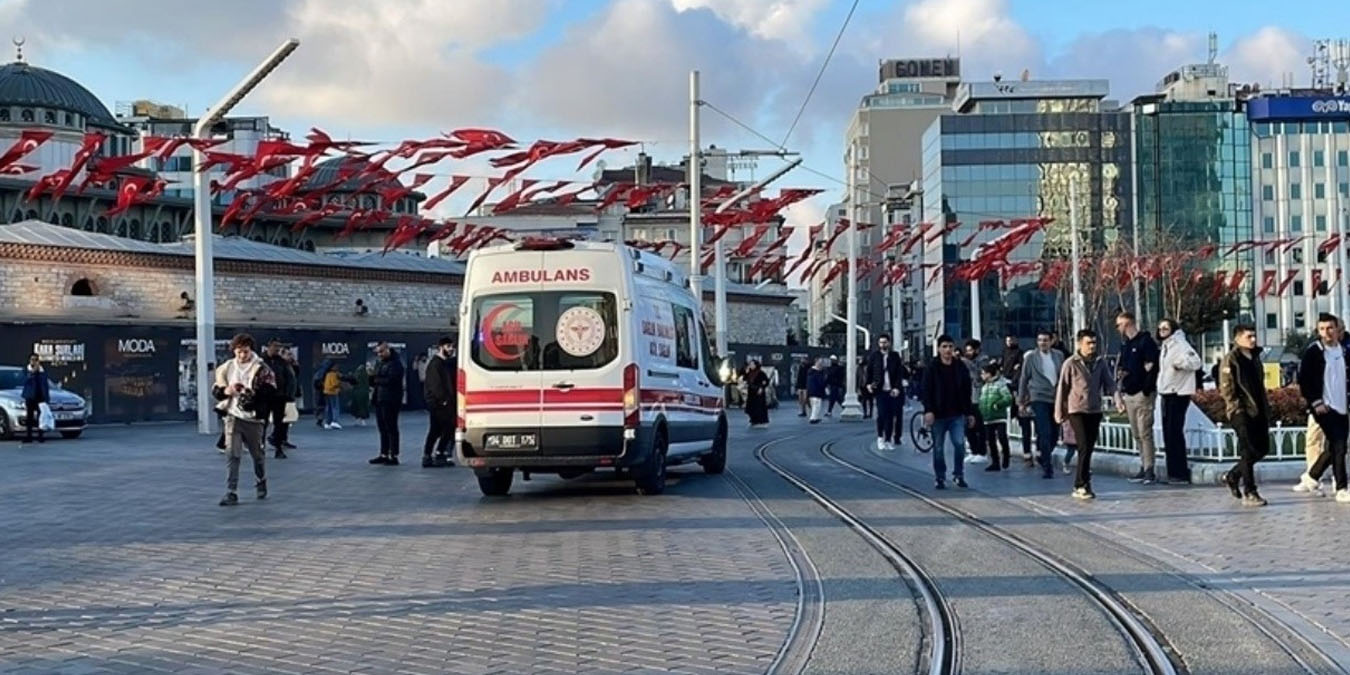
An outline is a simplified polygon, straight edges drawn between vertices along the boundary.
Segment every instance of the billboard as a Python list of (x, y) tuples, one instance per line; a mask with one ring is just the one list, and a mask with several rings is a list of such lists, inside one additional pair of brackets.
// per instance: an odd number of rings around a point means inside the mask
[(1337, 121), (1350, 120), (1350, 97), (1273, 96), (1252, 99), (1247, 102), (1247, 115), (1250, 121), (1318, 121), (1333, 120)]
[(165, 335), (124, 334), (104, 337), (103, 415), (123, 421), (137, 421), (171, 419), (181, 412), (181, 400), (177, 410), (172, 405), (177, 389), (175, 378), (179, 375), (178, 344)]

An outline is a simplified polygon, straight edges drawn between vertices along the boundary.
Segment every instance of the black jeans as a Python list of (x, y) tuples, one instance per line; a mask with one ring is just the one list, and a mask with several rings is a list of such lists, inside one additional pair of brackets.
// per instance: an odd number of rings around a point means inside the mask
[(288, 439), (289, 424), (284, 421), (287, 403), (288, 402), (282, 401), (275, 404), (271, 412), (269, 420), (272, 428), (269, 439), (273, 447), (279, 450), (283, 448)]
[(871, 418), (873, 415), (875, 407), (875, 399), (873, 396), (863, 395), (859, 395), (859, 401), (863, 411), (864, 418)]
[(1319, 481), (1330, 463), (1332, 469), (1336, 490), (1347, 489), (1346, 457), (1347, 453), (1347, 437), (1350, 433), (1350, 417), (1330, 409), (1327, 414), (1313, 414), (1324, 435), (1323, 450), (1314, 464), (1309, 470), (1309, 476)]
[(1069, 422), (1076, 438), (1078, 449), (1078, 459), (1075, 482), (1075, 488), (1091, 488), (1091, 459), (1098, 437), (1102, 417), (1102, 413), (1078, 413), (1069, 415)]
[(877, 403), (876, 422), (877, 436), (885, 441), (899, 444), (902, 440), (902, 421), (904, 400), (902, 396), (891, 396), (889, 392), (878, 392), (876, 399)]
[(455, 430), (455, 411), (448, 406), (437, 406), (430, 410), (429, 421), (430, 425), (424, 445), (424, 457), (431, 457), (434, 450), (437, 455), (446, 455), (450, 443), (453, 439)]
[(382, 402), (376, 402), (374, 406), (377, 425), (380, 438), (380, 456), (398, 457), (400, 446), (398, 420), (400, 404), (396, 402), (387, 404)]
[(1188, 465), (1187, 452), (1184, 430), (1185, 419), (1191, 400), (1189, 396), (1177, 394), (1162, 394), (1162, 423), (1164, 446), (1168, 479), (1191, 481), (1191, 473)]
[(985, 429), (985, 424), (982, 416), (977, 407), (972, 413), (975, 420), (974, 426), (967, 428), (965, 433), (970, 449), (970, 454), (975, 455), (985, 455), (987, 451), (985, 437), (984, 433)]
[(26, 436), (26, 440), (32, 440), (34, 432), (36, 431), (39, 439), (44, 439), (45, 432), (39, 427), (40, 413), (40, 407), (41, 403), (38, 401), (31, 401), (25, 400), (25, 414)]
[[(1001, 466), (1007, 466), (1010, 461), (1010, 453), (1009, 440), (1007, 432), (1007, 423), (1001, 420), (994, 422), (989, 422), (985, 424), (983, 433), (991, 463), (1001, 463)], [(1002, 454), (1000, 456), (1000, 445)]]
[(1236, 433), (1239, 456), (1239, 461), (1229, 470), (1238, 472), (1244, 494), (1253, 494), (1257, 492), (1254, 470), (1254, 465), (1269, 453), (1269, 421), (1262, 416), (1250, 416), (1239, 412), (1231, 418), (1230, 423)]

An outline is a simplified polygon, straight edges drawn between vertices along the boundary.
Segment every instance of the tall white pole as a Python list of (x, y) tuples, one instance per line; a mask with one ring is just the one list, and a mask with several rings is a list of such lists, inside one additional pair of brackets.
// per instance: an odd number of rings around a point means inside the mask
[(1085, 327), (1085, 316), (1084, 299), (1081, 286), (1080, 255), (1080, 249), (1078, 229), (1078, 181), (1076, 176), (1071, 176), (1069, 201), (1070, 217), (1072, 299), (1072, 311), (1073, 331), (1075, 335)]
[(857, 177), (859, 160), (856, 146), (851, 146), (849, 168), (849, 213), (850, 221), (847, 230), (848, 263), (847, 282), (845, 390), (846, 391), (840, 416), (841, 421), (854, 421), (862, 419), (863, 411), (856, 392), (857, 328), (857, 259), (859, 218), (862, 212), (857, 184)]
[[(194, 148), (193, 156), (195, 288), (196, 293), (197, 391), (197, 423), (199, 434), (214, 434), (214, 401), (211, 395), (213, 374), (209, 366), (215, 360), (215, 347), (214, 277), (212, 237), (214, 233), (209, 186), (209, 174), (201, 169), (205, 160), (203, 152)], [(212, 126), (221, 119), (298, 47), (299, 41), (293, 38), (284, 42), (246, 77), (238, 83), (194, 125), (192, 136), (198, 139), (208, 138)]]
[(970, 282), (971, 307), (971, 333), (968, 337), (978, 340), (983, 340), (982, 334), (981, 307), (981, 293), (979, 280), (975, 279)]
[(903, 322), (900, 284), (892, 281), (890, 288), (892, 297), (892, 315), (891, 340), (893, 345), (897, 348), (902, 344), (902, 334)]
[[(1347, 284), (1350, 280), (1347, 276), (1350, 271), (1350, 263), (1347, 258), (1347, 243), (1344, 239), (1350, 231), (1350, 226), (1345, 219), (1350, 216), (1350, 208), (1342, 206), (1336, 218), (1338, 234), (1340, 239), (1337, 249), (1337, 266), (1339, 273), (1339, 279), (1334, 279), (1336, 294), (1340, 302), (1340, 312), (1350, 314), (1350, 292), (1347, 288)], [(1346, 320), (1345, 316), (1341, 315), (1342, 322)]]
[[(703, 285), (704, 279), (700, 265), (702, 254), (701, 195), (701, 172), (700, 129), (699, 71), (691, 70), (689, 80), (690, 128), (690, 149), (687, 174), (689, 187), (690, 229), (690, 287), (702, 308), (703, 301)], [(725, 358), (725, 350), (719, 350), (718, 358)]]

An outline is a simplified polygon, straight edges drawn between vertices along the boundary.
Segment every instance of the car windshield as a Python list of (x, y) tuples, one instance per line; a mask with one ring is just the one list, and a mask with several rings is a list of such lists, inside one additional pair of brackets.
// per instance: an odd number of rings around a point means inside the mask
[[(0, 369), (0, 390), (13, 389), (17, 389), (22, 388), (25, 378), (23, 369)], [(49, 384), (52, 389), (60, 389), (59, 385), (55, 382), (49, 379)]]

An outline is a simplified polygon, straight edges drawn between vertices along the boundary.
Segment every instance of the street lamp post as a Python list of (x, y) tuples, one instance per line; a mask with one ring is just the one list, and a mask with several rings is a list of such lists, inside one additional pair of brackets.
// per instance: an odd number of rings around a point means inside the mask
[[(209, 175), (203, 168), (206, 156), (200, 148), (193, 148), (195, 288), (196, 292), (197, 390), (197, 417), (199, 434), (214, 434), (214, 403), (210, 392), (213, 375), (209, 366), (215, 358), (214, 279), (212, 241), (213, 231)], [(214, 106), (195, 123), (192, 133), (194, 139), (208, 139), (211, 127), (219, 121), (298, 47), (299, 41), (293, 38), (284, 42), (246, 77), (238, 83)]]
[[(687, 178), (689, 186), (690, 230), (690, 285), (700, 307), (700, 317), (702, 316), (703, 298), (702, 294), (704, 278), (700, 265), (702, 240), (701, 207), (701, 169), (700, 129), (699, 70), (691, 70), (689, 80), (690, 128), (690, 154), (687, 167)], [(718, 354), (719, 358), (725, 358), (725, 352)]]
[(857, 343), (855, 334), (857, 330), (857, 257), (859, 218), (862, 212), (857, 184), (859, 167), (858, 148), (854, 146), (849, 149), (850, 160), (848, 181), (850, 222), (847, 231), (848, 265), (848, 285), (846, 315), (846, 338), (845, 395), (840, 416), (841, 421), (856, 421), (863, 419), (863, 411), (855, 389), (856, 377)]

